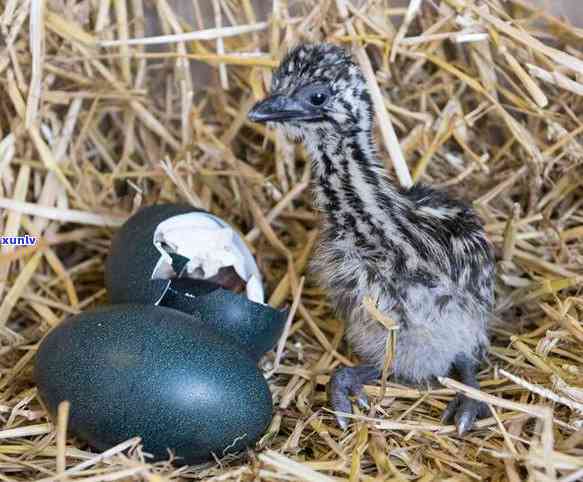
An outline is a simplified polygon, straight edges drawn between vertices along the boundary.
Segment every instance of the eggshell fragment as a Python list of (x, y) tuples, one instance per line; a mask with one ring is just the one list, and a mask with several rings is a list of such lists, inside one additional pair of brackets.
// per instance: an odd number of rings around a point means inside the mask
[(171, 281), (160, 302), (160, 306), (167, 306), (198, 317), (208, 326), (212, 326), (217, 333), (232, 339), (257, 360), (276, 344), (283, 331), (287, 317), (287, 311), (276, 310), (266, 305), (252, 302), (241, 295), (225, 289), (214, 283), (186, 278), (178, 278)]

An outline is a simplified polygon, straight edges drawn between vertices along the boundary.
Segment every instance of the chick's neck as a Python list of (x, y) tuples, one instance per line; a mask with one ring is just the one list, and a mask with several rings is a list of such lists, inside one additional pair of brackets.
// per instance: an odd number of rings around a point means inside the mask
[(313, 186), (315, 205), (323, 214), (330, 227), (336, 231), (340, 237), (346, 234), (352, 234), (358, 243), (367, 244), (379, 232), (387, 233), (397, 229), (398, 219), (406, 209), (407, 201), (397, 190), (389, 178), (383, 165), (376, 154), (376, 147), (371, 130), (367, 127), (343, 132), (323, 130), (306, 138), (305, 146), (312, 160)]

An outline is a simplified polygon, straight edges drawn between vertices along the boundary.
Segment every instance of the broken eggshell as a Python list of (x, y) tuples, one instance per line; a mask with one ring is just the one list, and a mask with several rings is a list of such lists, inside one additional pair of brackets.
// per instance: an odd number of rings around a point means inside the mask
[(215, 326), (215, 329), (223, 335), (235, 340), (239, 344), (257, 360), (275, 345), (283, 330), (287, 316), (286, 311), (279, 311), (265, 305), (249, 301), (242, 296), (224, 288), (215, 283), (187, 278), (177, 278), (172, 280), (160, 302), (160, 306), (171, 307), (186, 313), (198, 316), (206, 324)]
[(143, 208), (127, 220), (114, 237), (105, 268), (105, 280), (110, 302), (152, 304), (172, 308), (195, 315), (221, 335), (233, 339), (257, 360), (276, 343), (284, 328), (287, 312), (274, 309), (264, 303), (264, 295), (261, 275), (253, 257), (242, 238), (224, 221), (208, 212), (177, 204), (164, 204)]
[(114, 237), (105, 268), (105, 280), (110, 300), (114, 303), (135, 302), (149, 304), (158, 302), (167, 288), (168, 279), (180, 276), (189, 276), (199, 278), (211, 278), (220, 275), (220, 268), (232, 266), (245, 285), (248, 298), (259, 303), (263, 302), (263, 290), (261, 276), (252, 255), (241, 238), (227, 223), (205, 211), (181, 204), (163, 204), (143, 208), (127, 220)]

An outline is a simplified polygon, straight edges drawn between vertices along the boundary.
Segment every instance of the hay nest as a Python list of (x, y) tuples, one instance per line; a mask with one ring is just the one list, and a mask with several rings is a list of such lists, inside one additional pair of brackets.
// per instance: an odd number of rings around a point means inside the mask
[[(583, 478), (583, 298), (578, 296), (583, 268), (583, 198), (581, 194), (583, 150), (583, 32), (531, 8), (521, 0), (412, 0), (407, 10), (393, 7), (391, 2), (312, 1), (274, 2), (269, 22), (258, 22), (251, 1), (214, 0), (222, 24), (201, 32), (202, 24), (181, 19), (165, 0), (155, 3), (165, 34), (156, 53), (126, 39), (144, 37), (144, 0), (82, 1), (0, 0), (0, 209), (0, 234), (39, 236), (36, 247), (0, 248), (1, 377), (0, 382), (0, 480), (166, 480), (179, 477), (209, 480), (422, 480), (463, 479), (572, 481)], [(438, 418), (455, 391), (468, 389), (446, 378), (443, 388), (425, 392), (388, 382), (366, 388), (374, 403), (370, 413), (356, 413), (349, 431), (339, 431), (327, 404), (325, 386), (332, 368), (355, 360), (342, 344), (343, 321), (335, 319), (323, 293), (304, 273), (319, 225), (309, 195), (309, 165), (302, 151), (275, 133), (246, 121), (247, 108), (265, 93), (271, 69), (288, 46), (301, 40), (326, 40), (351, 46), (368, 76), (383, 123), (379, 135), (390, 170), (451, 190), (471, 201), (483, 217), (498, 254), (497, 315), (488, 365), (480, 373), (481, 390), (468, 393), (489, 403), (493, 414), (462, 440)], [(181, 200), (209, 209), (239, 228), (258, 257), (274, 306), (293, 303), (295, 318), (279, 347), (262, 361), (277, 406), (273, 422), (256, 449), (235, 458), (197, 467), (174, 468), (170, 463), (149, 464), (137, 440), (129, 440), (101, 456), (66, 434), (66, 416), (50, 421), (40, 403), (31, 376), (32, 359), (43, 334), (71, 314), (104, 302), (103, 263), (114, 228), (141, 205)], [(188, 63), (211, 65), (214, 78), (209, 87), (194, 87)]]

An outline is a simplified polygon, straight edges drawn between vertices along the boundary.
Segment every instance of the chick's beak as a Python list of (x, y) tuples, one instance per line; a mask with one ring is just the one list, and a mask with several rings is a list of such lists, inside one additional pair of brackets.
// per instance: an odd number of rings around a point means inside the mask
[(248, 114), (248, 118), (254, 122), (284, 122), (288, 120), (311, 120), (321, 117), (318, 113), (308, 107), (303, 105), (299, 102), (291, 97), (281, 94), (275, 94), (255, 104)]

